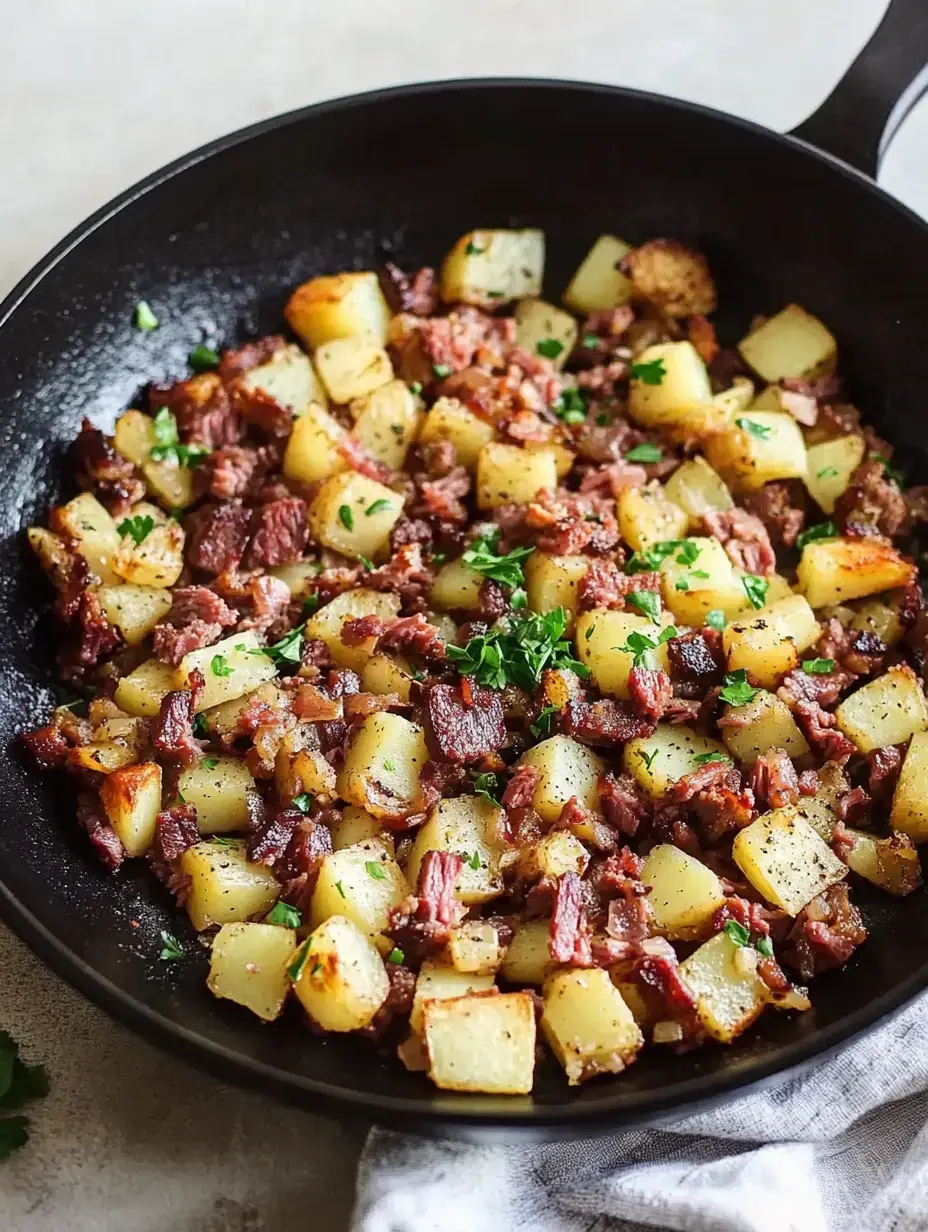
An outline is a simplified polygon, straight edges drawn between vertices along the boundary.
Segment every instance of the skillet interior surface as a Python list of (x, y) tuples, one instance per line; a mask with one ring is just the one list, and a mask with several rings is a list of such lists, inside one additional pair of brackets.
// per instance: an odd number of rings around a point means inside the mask
[[(473, 1125), (584, 1132), (625, 1121), (653, 1119), (785, 1070), (862, 1029), (913, 995), (928, 978), (928, 896), (922, 891), (899, 903), (863, 900), (871, 936), (844, 971), (817, 980), (810, 1014), (769, 1014), (732, 1049), (708, 1048), (678, 1058), (651, 1050), (623, 1076), (570, 1090), (553, 1063), (541, 1069), (532, 1098), (467, 1098), (443, 1094), (355, 1040), (314, 1040), (294, 1017), (270, 1029), (206, 993), (206, 956), (165, 894), (143, 871), (106, 875), (77, 830), (71, 785), (39, 778), (14, 749), (16, 733), (41, 721), (53, 699), (53, 637), (48, 591), (20, 533), (62, 492), (63, 452), (85, 414), (107, 429), (147, 381), (180, 377), (191, 345), (281, 330), (281, 309), (291, 287), (315, 273), (373, 266), (387, 246), (404, 268), (437, 261), (459, 234), (475, 226), (535, 224), (547, 232), (546, 294), (556, 299), (593, 237), (606, 230), (635, 242), (654, 235), (678, 236), (706, 252), (720, 285), (720, 335), (731, 343), (753, 315), (797, 299), (835, 332), (854, 398), (880, 432), (894, 442), (911, 477), (925, 470), (924, 398), (928, 383), (923, 298), (928, 281), (928, 228), (863, 178), (776, 135), (703, 109), (606, 87), (521, 82), (410, 88), (313, 108), (218, 143), (147, 182), (74, 235), (12, 296), (0, 321), (0, 710), (2, 817), (0, 824), (0, 911), (55, 968), (112, 1012), (196, 1061), (323, 1110), (355, 1110), (382, 1120), (459, 1132)], [(192, 956), (182, 964), (158, 962), (160, 928), (175, 930)], [(141, 297), (153, 304), (162, 326), (150, 335), (132, 329), (133, 307)]]

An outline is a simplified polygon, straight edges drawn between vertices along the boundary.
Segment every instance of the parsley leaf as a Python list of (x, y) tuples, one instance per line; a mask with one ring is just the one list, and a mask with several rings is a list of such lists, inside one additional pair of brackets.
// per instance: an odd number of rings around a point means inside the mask
[(804, 531), (797, 537), (796, 544), (797, 549), (801, 552), (808, 544), (816, 541), (833, 539), (839, 537), (834, 522), (827, 521), (810, 527)]
[(312, 939), (310, 938), (298, 949), (294, 958), (288, 967), (286, 973), (291, 982), (295, 983), (300, 979), (310, 955), (310, 948)]
[(771, 427), (743, 417), (739, 417), (735, 419), (736, 425), (753, 436), (758, 439), (766, 439), (771, 433)]
[(336, 888), (343, 899), (346, 899), (346, 895), (341, 881), (336, 881)]
[(751, 604), (755, 609), (763, 608), (769, 587), (769, 582), (763, 578), (750, 574), (745, 574), (742, 579), (743, 588)]
[(213, 675), (224, 678), (229, 677), (232, 673), (232, 669), (227, 660), (223, 655), (214, 655), (211, 660), (211, 670)]
[(478, 683), (501, 690), (508, 683), (514, 683), (531, 692), (539, 683), (543, 672), (550, 669), (570, 670), (585, 678), (589, 676), (589, 669), (574, 658), (572, 644), (564, 638), (569, 617), (561, 606), (544, 613), (514, 614), (499, 628), (471, 638), (465, 647), (447, 646), (447, 656), (463, 675), (473, 676)]
[(753, 700), (759, 691), (748, 683), (746, 670), (740, 669), (729, 673), (724, 676), (723, 687), (720, 692), (721, 699), (732, 706), (739, 706), (748, 704)]
[(652, 764), (657, 755), (659, 750), (655, 749), (651, 753), (647, 753), (642, 749), (638, 749), (638, 755), (644, 763), (646, 768), (650, 770)]
[(196, 715), (193, 722), (193, 729), (194, 734), (204, 738), (209, 736), (209, 730), (208, 721), (204, 713), (201, 712)]
[(218, 758), (214, 757), (207, 757), (203, 759), (202, 765), (209, 770), (215, 769), (218, 764)]
[(467, 853), (463, 853), (464, 855), (465, 864), (469, 865), (475, 871), (480, 869), (481, 864), (479, 851), (476, 849), (470, 857)]
[(384, 759), (383, 764), (385, 770), (389, 773), (395, 772), (395, 763), (390, 759)]
[(772, 942), (769, 936), (764, 935), (757, 938), (754, 944), (756, 949), (765, 957), (770, 958), (774, 957), (774, 950)]
[(142, 300), (138, 302), (135, 309), (133, 321), (136, 328), (142, 332), (150, 332), (158, 328), (159, 321), (147, 301)]
[(676, 563), (681, 565), (688, 566), (694, 564), (701, 554), (702, 549), (692, 540), (688, 539), (681, 542), (679, 554), (674, 558)]
[(817, 657), (812, 659), (802, 661), (801, 665), (805, 673), (810, 674), (828, 674), (835, 670), (835, 663), (834, 659)]
[(476, 777), (473, 784), (475, 794), (483, 797), (495, 804), (500, 803), (504, 787), (502, 776), (492, 773), (483, 773)]
[(836, 467), (825, 467), (817, 472), (817, 478), (836, 477), (839, 473)]
[(660, 462), (663, 456), (663, 450), (657, 445), (650, 442), (643, 442), (630, 450), (624, 455), (627, 462), (650, 464)]
[(499, 528), (474, 541), (462, 556), (463, 563), (470, 568), (503, 585), (515, 588), (522, 585), (525, 580), (521, 562), (535, 551), (534, 546), (518, 547), (505, 555), (499, 556), (495, 550), (501, 532)]
[(652, 660), (650, 652), (678, 635), (675, 627), (671, 625), (661, 631), (656, 640), (648, 634), (640, 630), (636, 630), (629, 634), (625, 644), (614, 649), (634, 656), (633, 667), (652, 666)]
[(314, 799), (312, 794), (304, 792), (294, 797), (292, 801), (292, 806), (296, 809), (303, 813), (308, 813), (312, 806)]
[(154, 528), (154, 521), (151, 515), (138, 515), (131, 518), (127, 518), (118, 524), (117, 531), (122, 536), (130, 536), (137, 545), (141, 544)]
[(266, 923), (294, 929), (299, 927), (302, 921), (301, 914), (298, 909), (279, 900), (266, 917)]
[(706, 613), (705, 620), (705, 624), (709, 627), (714, 629), (720, 631), (725, 627), (726, 619), (724, 611), (717, 609), (713, 609)]
[(189, 365), (197, 372), (203, 372), (215, 369), (220, 364), (220, 354), (216, 351), (202, 344), (197, 346), (189, 354)]
[(581, 344), (585, 349), (593, 349), (597, 347), (600, 341), (599, 335), (589, 332), (582, 335)]
[(410, 383), (409, 388), (411, 393), (415, 396), (421, 394), (423, 386), (422, 386), (421, 382), (415, 381)]
[(576, 424), (584, 421), (587, 413), (587, 405), (586, 400), (580, 390), (574, 385), (563, 390), (560, 396), (554, 404), (552, 408), (556, 416), (567, 424)]
[(365, 516), (369, 517), (374, 515), (379, 512), (391, 510), (393, 507), (389, 500), (385, 498), (378, 498), (369, 505), (365, 510)]
[(717, 751), (706, 752), (693, 757), (694, 764), (702, 765), (719, 762), (720, 763), (731, 763), (731, 758), (725, 754)]
[(339, 507), (338, 512), (339, 520), (347, 531), (352, 531), (354, 526), (354, 520), (353, 513), (349, 505), (344, 504)]
[(195, 468), (211, 452), (206, 446), (196, 445), (183, 445), (179, 441), (176, 419), (168, 407), (161, 407), (152, 420), (155, 443), (150, 451), (150, 456), (153, 461), (167, 461), (179, 466), (185, 466), (189, 469)]
[(689, 583), (686, 579), (680, 578), (675, 583), (675, 591), (688, 592), (690, 588)]
[(368, 874), (371, 878), (379, 881), (386, 879), (386, 874), (378, 861), (366, 861), (365, 868)]
[(452, 369), (449, 364), (441, 363), (436, 363), (432, 365), (434, 375), (440, 379), (444, 379), (451, 375)]
[(651, 591), (632, 591), (626, 597), (627, 604), (633, 607), (656, 624), (659, 622), (661, 607), (659, 596)]
[(629, 370), (630, 378), (639, 380), (646, 385), (659, 386), (666, 374), (666, 370), (663, 358), (659, 358), (652, 361), (641, 363), (631, 363)]
[(631, 574), (639, 572), (656, 570), (664, 559), (683, 546), (686, 541), (682, 540), (670, 540), (659, 542), (646, 549), (634, 552), (626, 564), (626, 573)]
[(724, 925), (724, 931), (738, 947), (745, 947), (749, 944), (750, 938), (750, 933), (748, 929), (738, 921), (730, 918)]
[(564, 349), (564, 344), (553, 338), (546, 338), (538, 341), (536, 345), (536, 352), (543, 357), (554, 360), (561, 354)]
[(468, 241), (465, 250), (466, 255), (471, 256), (484, 254), (485, 248), (480, 247), (473, 241)]
[(527, 594), (526, 590), (521, 587), (514, 589), (510, 597), (511, 606), (514, 611), (518, 611), (526, 608), (528, 603)]
[(400, 964), (404, 962), (405, 955), (401, 949), (394, 947), (387, 956), (386, 961), (395, 964)]
[(286, 663), (298, 664), (301, 660), (303, 637), (303, 628), (298, 626), (288, 632), (275, 643), (252, 652), (251, 653), (264, 655), (277, 664)]
[(876, 461), (883, 465), (884, 473), (886, 477), (897, 484), (900, 488), (904, 487), (904, 478), (901, 472), (890, 463), (890, 461), (878, 453), (871, 451), (868, 454), (868, 459)]
[(559, 712), (558, 706), (548, 705), (543, 708), (535, 722), (530, 725), (530, 730), (532, 734), (539, 738), (543, 736), (547, 736), (551, 734), (552, 726), (552, 717)]
[(184, 956), (184, 950), (174, 935), (165, 930), (161, 930), (160, 935), (163, 945), (158, 958), (165, 961), (172, 961), (180, 959)]

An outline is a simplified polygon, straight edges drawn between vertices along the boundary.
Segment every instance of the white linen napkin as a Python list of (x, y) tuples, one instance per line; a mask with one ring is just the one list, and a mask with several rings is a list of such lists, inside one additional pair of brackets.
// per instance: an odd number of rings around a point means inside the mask
[(597, 1139), (545, 1145), (475, 1146), (372, 1129), (361, 1160), (352, 1232), (625, 1232), (656, 1228), (669, 1232), (926, 1232), (928, 1217), (928, 994), (885, 1024), (794, 1079), (659, 1129), (632, 1130)]

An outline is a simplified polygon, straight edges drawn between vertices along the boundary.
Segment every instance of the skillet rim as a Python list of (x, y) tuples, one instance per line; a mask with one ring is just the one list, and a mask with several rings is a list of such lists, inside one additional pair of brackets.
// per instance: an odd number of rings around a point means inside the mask
[[(928, 985), (928, 961), (893, 990), (807, 1038), (781, 1047), (769, 1057), (746, 1061), (733, 1074), (712, 1073), (679, 1080), (655, 1092), (605, 1094), (597, 1102), (513, 1108), (501, 1099), (498, 1110), (476, 1112), (442, 1107), (442, 1097), (400, 1097), (353, 1090), (276, 1068), (209, 1040), (142, 1004), (81, 958), (35, 917), (29, 908), (0, 881), (0, 918), (56, 973), (106, 1013), (182, 1059), (237, 1082), (273, 1092), (276, 1096), (307, 1106), (311, 1096), (321, 1112), (344, 1117), (372, 1116), (405, 1128), (424, 1128), (452, 1134), (470, 1129), (603, 1133), (620, 1126), (652, 1123), (694, 1113), (708, 1106), (781, 1080), (862, 1035), (903, 1008)], [(641, 101), (723, 122), (811, 157), (872, 193), (928, 235), (927, 222), (862, 172), (790, 133), (782, 134), (757, 123), (705, 105), (656, 93), (577, 79), (537, 77), (481, 77), (407, 83), (324, 100), (261, 120), (204, 143), (129, 186), (77, 225), (16, 283), (0, 304), (0, 330), (58, 263), (105, 223), (164, 182), (217, 154), (270, 132), (324, 114), (371, 106), (395, 98), (496, 89), (539, 89)]]

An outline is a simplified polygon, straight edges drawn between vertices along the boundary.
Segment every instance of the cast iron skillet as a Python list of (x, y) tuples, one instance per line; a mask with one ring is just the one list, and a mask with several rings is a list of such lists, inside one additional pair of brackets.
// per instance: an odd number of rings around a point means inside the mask
[[(919, 94), (914, 82), (896, 107), (893, 101), (928, 59), (928, 15), (921, 0), (895, 0), (881, 27), (832, 97), (789, 138), (703, 108), (625, 90), (566, 82), (468, 81), (414, 86), (326, 103), (243, 130), (195, 152), (128, 191), (76, 230), (27, 276), (0, 308), (0, 738), (10, 754), (0, 762), (0, 912), (47, 962), (106, 1010), (193, 1062), (320, 1110), (446, 1133), (523, 1129), (544, 1135), (592, 1133), (622, 1123), (655, 1121), (776, 1076), (837, 1046), (902, 1005), (928, 982), (928, 893), (869, 908), (870, 939), (846, 970), (816, 982), (813, 1012), (796, 1017), (771, 1013), (732, 1049), (712, 1047), (678, 1058), (654, 1050), (621, 1077), (570, 1090), (553, 1064), (541, 1071), (533, 1097), (498, 1099), (444, 1095), (356, 1040), (315, 1041), (295, 1019), (270, 1029), (204, 991), (205, 957), (164, 894), (143, 871), (108, 876), (77, 831), (71, 787), (39, 778), (15, 752), (16, 733), (41, 721), (50, 703), (52, 650), (47, 587), (24, 549), (22, 532), (58, 496), (64, 449), (85, 413), (108, 427), (146, 381), (178, 377), (193, 343), (232, 341), (251, 331), (277, 331), (288, 290), (314, 273), (373, 266), (387, 245), (404, 267), (433, 261), (473, 225), (538, 224), (548, 233), (548, 294), (557, 295), (593, 237), (608, 230), (634, 241), (656, 235), (679, 236), (706, 251), (720, 283), (723, 331), (733, 340), (755, 311), (775, 310), (794, 297), (834, 329), (860, 406), (924, 482), (928, 228), (868, 180), (891, 133)], [(192, 956), (181, 965), (157, 962), (160, 928), (176, 930)], [(133, 305), (144, 296), (163, 324), (150, 336), (132, 330)], [(811, 149), (807, 140), (832, 151), (846, 163)]]

